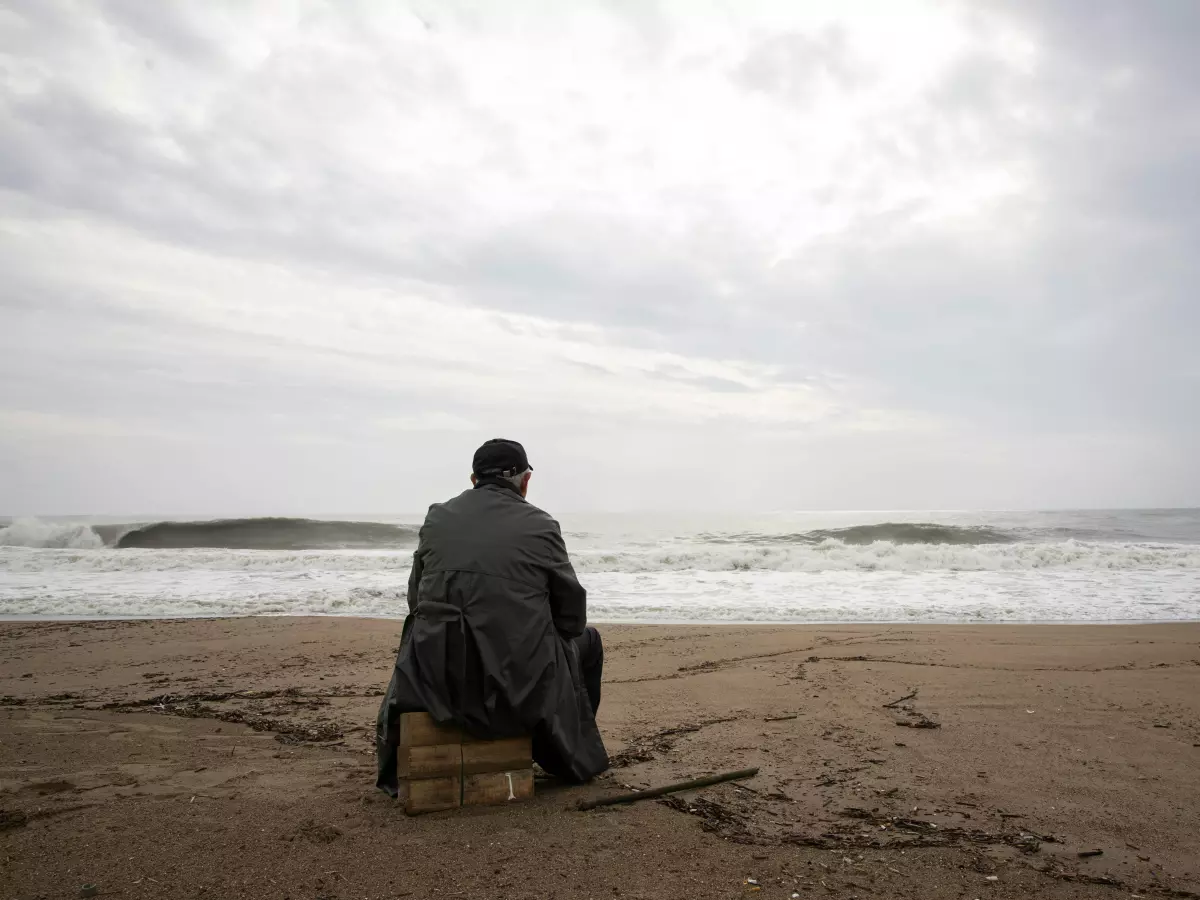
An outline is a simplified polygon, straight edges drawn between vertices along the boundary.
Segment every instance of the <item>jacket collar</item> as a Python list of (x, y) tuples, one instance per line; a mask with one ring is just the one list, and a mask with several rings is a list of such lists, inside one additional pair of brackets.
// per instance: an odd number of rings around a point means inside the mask
[(478, 479), (474, 489), (477, 490), (486, 488), (507, 490), (522, 499), (519, 491), (511, 482), (506, 479), (495, 477), (486, 477)]

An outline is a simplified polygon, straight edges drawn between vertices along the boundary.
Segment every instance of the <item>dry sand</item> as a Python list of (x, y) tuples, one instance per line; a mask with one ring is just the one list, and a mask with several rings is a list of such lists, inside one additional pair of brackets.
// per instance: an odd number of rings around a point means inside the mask
[[(618, 767), (584, 789), (541, 783), (533, 804), (408, 819), (373, 786), (373, 718), (392, 663), (400, 623), (369, 619), (269, 619), (0, 624), (0, 897), (70, 898), (94, 882), (102, 897), (315, 898), (471, 897), (488, 898), (831, 898), (1200, 897), (1200, 625), (961, 627), (610, 627), (602, 725)], [(758, 778), (665, 801), (579, 813), (578, 799), (746, 766), (761, 766)], [(916, 690), (916, 697), (889, 710), (884, 705)]]

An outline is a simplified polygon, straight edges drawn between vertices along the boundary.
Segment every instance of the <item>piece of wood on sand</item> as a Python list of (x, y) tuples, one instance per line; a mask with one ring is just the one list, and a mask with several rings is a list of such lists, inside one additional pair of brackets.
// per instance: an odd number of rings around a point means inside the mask
[(629, 793), (592, 800), (580, 801), (577, 808), (586, 811), (605, 806), (638, 802), (679, 792), (694, 790), (727, 782), (752, 778), (758, 774), (759, 767), (723, 773)]

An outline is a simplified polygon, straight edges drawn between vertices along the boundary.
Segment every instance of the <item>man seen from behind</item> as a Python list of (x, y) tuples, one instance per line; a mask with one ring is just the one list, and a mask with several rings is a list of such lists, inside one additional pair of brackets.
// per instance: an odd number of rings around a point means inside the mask
[(438, 723), (457, 725), (479, 739), (498, 739), (532, 734), (534, 760), (548, 773), (572, 782), (585, 782), (606, 770), (609, 760), (594, 718), (600, 702), (603, 653), (600, 634), (586, 623), (586, 591), (575, 578), (558, 522), (526, 500), (532, 470), (521, 443), (494, 438), (475, 452), (470, 491), (431, 507), (422, 527), (408, 583), (408, 614), (393, 675), (377, 719), (378, 787), (395, 796), (398, 789), (396, 755), (401, 713), (426, 710)]

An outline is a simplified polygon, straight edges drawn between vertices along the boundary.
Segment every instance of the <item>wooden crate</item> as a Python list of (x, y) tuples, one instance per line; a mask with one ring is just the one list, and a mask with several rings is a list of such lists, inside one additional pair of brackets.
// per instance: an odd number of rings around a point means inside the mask
[(531, 739), (527, 737), (488, 741), (476, 739), (456, 728), (439, 725), (425, 713), (406, 713), (401, 716), (398, 759), (401, 793), (406, 813), (413, 815), (467, 806), (501, 804), (530, 799), (534, 792)]

